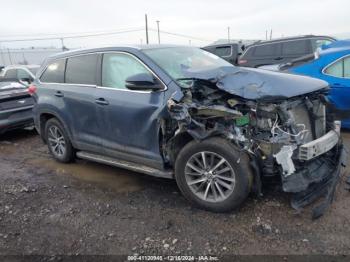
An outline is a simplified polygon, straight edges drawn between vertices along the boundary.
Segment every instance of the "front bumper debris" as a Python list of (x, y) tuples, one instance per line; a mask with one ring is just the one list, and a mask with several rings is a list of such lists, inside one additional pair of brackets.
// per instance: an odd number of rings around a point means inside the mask
[(339, 133), (333, 130), (332, 130), (328, 132), (328, 133), (321, 137), (317, 139), (305, 144), (300, 146), (299, 149), (299, 159), (302, 160), (310, 160), (327, 152), (330, 150), (338, 143), (339, 139)]
[(282, 178), (282, 185), (285, 192), (294, 193), (292, 200), (292, 207), (298, 210), (311, 203), (321, 197), (325, 197), (324, 202), (313, 210), (313, 218), (317, 218), (321, 216), (332, 201), (336, 186), (343, 171), (341, 167), (345, 167), (347, 158), (347, 152), (340, 139), (340, 125), (339, 121), (334, 121), (334, 130), (330, 130), (329, 132), (315, 140), (309, 142), (300, 146), (283, 146), (279, 153), (274, 155), (276, 161), (281, 167), (283, 171)]
[[(316, 200), (321, 197), (324, 197), (324, 201), (320, 205), (316, 206), (313, 210), (312, 218), (316, 219), (323, 215), (328, 206), (332, 203), (337, 185), (340, 179), (344, 172), (345, 167), (347, 162), (347, 157), (348, 153), (346, 148), (344, 146), (340, 146), (336, 149), (337, 153), (333, 159), (320, 159), (325, 162), (318, 167), (315, 171), (311, 176), (317, 176), (323, 178), (320, 181), (312, 183), (303, 191), (294, 194), (292, 198), (291, 204), (294, 209), (299, 210), (315, 201)], [(284, 187), (291, 187), (291, 185), (296, 183), (305, 184), (310, 182), (307, 177), (297, 176), (293, 175), (293, 181), (284, 182)]]

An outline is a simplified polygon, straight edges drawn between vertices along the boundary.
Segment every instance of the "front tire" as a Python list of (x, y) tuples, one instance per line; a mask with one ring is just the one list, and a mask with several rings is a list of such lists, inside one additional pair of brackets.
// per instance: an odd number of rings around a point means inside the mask
[(45, 139), (47, 143), (49, 151), (56, 160), (60, 162), (66, 163), (70, 162), (74, 159), (75, 155), (74, 153), (74, 149), (66, 132), (62, 124), (55, 118), (51, 118), (46, 122), (45, 129)]
[(222, 138), (216, 137), (204, 140), (200, 142), (194, 141), (187, 144), (180, 152), (176, 160), (175, 167), (175, 175), (176, 181), (182, 193), (190, 202), (203, 209), (215, 212), (225, 212), (233, 210), (239, 207), (248, 196), (251, 188), (252, 174), (249, 165), (249, 157), (243, 152), (240, 153), (230, 142)]

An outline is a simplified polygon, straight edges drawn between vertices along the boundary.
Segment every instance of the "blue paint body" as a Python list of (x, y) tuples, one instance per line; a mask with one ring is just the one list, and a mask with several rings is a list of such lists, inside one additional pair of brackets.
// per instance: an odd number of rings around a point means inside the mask
[[(328, 82), (331, 88), (329, 95), (329, 99), (334, 103), (337, 108), (343, 111), (347, 111), (350, 110), (350, 78), (344, 78), (336, 77), (324, 74), (323, 71), (325, 68), (337, 60), (350, 55), (350, 41), (338, 41), (326, 46), (324, 46), (318, 51), (319, 57), (311, 61), (301, 65), (290, 68), (287, 71), (292, 73), (310, 76), (316, 78), (321, 79)], [(342, 120), (342, 126), (346, 128), (350, 128), (350, 119)]]

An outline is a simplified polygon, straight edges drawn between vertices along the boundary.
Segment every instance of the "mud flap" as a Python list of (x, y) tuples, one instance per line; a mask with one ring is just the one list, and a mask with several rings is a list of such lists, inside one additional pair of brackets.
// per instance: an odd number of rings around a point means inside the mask
[(338, 162), (333, 172), (332, 172), (320, 182), (310, 185), (307, 190), (299, 193), (295, 193), (291, 201), (291, 204), (294, 209), (299, 210), (306, 206), (310, 204), (319, 198), (323, 196), (325, 197), (324, 201), (313, 209), (312, 219), (316, 219), (322, 216), (330, 205), (333, 200), (337, 185), (343, 172), (344, 167), (346, 166), (347, 160), (348, 151), (344, 145), (340, 151), (338, 158)]

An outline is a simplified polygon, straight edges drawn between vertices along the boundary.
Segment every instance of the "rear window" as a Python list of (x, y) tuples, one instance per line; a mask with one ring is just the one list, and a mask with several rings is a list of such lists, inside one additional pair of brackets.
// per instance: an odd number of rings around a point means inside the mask
[(48, 65), (48, 66), (43, 74), (40, 79), (41, 82), (56, 83), (62, 83), (64, 82), (64, 78), (65, 64), (66, 60), (64, 59), (59, 59), (61, 60), (57, 60)]
[(219, 47), (216, 47), (214, 51), (214, 55), (215, 54), (221, 57), (226, 57), (231, 56), (232, 48), (231, 46), (223, 46)]
[(310, 41), (308, 40), (301, 40), (297, 41), (290, 41), (282, 43), (282, 54), (285, 55), (301, 55), (306, 54), (312, 52), (309, 47), (310, 45)]
[(5, 78), (9, 78), (16, 79), (17, 77), (17, 70), (15, 69), (8, 69), (5, 74), (4, 77)]
[(65, 80), (66, 83), (83, 84), (90, 85), (97, 85), (97, 76), (98, 54), (90, 54), (88, 55), (84, 55), (68, 58), (67, 63), (66, 73)]
[(257, 46), (255, 48), (254, 55), (257, 56), (273, 56), (275, 53), (276, 49), (278, 45), (279, 44), (265, 44), (267, 45), (263, 45)]

